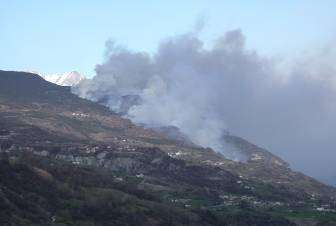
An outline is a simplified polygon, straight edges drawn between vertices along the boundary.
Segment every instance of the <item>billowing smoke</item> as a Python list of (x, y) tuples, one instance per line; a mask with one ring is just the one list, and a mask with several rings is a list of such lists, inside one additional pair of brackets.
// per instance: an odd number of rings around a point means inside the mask
[(222, 140), (223, 132), (229, 131), (270, 149), (291, 162), (294, 166), (315, 176), (320, 176), (331, 168), (323, 167), (336, 157), (334, 149), (336, 145), (336, 99), (335, 52), (333, 48), (328, 48), (316, 55), (295, 61), (291, 66), (279, 67), (279, 62), (260, 56), (254, 51), (245, 48), (245, 38), (240, 30), (233, 30), (218, 39), (211, 48), (206, 48), (195, 32), (164, 40), (160, 45), (156, 53), (152, 55), (140, 52), (134, 52), (118, 46), (111, 41), (107, 42), (107, 50), (105, 63), (96, 66), (96, 76), (80, 84), (75, 90), (80, 96), (97, 101), (102, 101), (114, 110), (123, 114), (135, 122), (154, 127), (165, 126), (176, 126), (196, 144), (209, 147), (228, 155)]

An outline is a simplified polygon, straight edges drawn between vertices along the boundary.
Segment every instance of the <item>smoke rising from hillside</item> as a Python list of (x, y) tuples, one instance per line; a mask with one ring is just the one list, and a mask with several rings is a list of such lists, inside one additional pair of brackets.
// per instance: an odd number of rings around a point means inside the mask
[[(335, 48), (332, 46), (312, 56), (299, 59), (283, 70), (279, 70), (278, 62), (259, 56), (256, 51), (245, 49), (245, 38), (240, 30), (232, 30), (216, 40), (211, 48), (205, 48), (203, 43), (194, 32), (168, 39), (160, 44), (156, 53), (152, 57), (149, 53), (134, 52), (118, 46), (112, 41), (107, 42), (106, 61), (96, 66), (96, 76), (81, 83), (74, 91), (81, 96), (96, 101), (103, 101), (115, 111), (124, 112), (127, 117), (138, 123), (143, 123), (150, 126), (176, 126), (194, 142), (205, 147), (209, 147), (228, 155), (221, 138), (225, 130), (229, 131), (270, 149), (303, 170), (315, 176), (325, 170), (325, 165), (335, 156), (336, 139), (332, 138), (336, 131), (336, 87)], [(310, 166), (314, 160), (315, 166)]]

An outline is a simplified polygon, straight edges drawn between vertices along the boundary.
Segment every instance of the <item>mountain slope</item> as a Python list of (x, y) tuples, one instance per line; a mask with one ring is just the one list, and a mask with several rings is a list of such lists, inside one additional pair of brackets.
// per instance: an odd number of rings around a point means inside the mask
[[(161, 132), (151, 130), (138, 126), (101, 106), (73, 95), (68, 87), (61, 87), (46, 81), (37, 75), (25, 73), (0, 71), (0, 151), (7, 154), (3, 160), (9, 162), (3, 172), (9, 173), (22, 165), (29, 168), (32, 174), (42, 174), (48, 178), (56, 178), (56, 184), (43, 185), (47, 189), (57, 189), (53, 186), (78, 186), (64, 192), (56, 191), (55, 199), (63, 204), (63, 195), (68, 195), (74, 199), (72, 205), (81, 205), (73, 195), (77, 192), (88, 195), (80, 203), (91, 200), (96, 192), (106, 189), (110, 195), (123, 193), (137, 197), (124, 207), (128, 211), (135, 209), (134, 216), (139, 216), (149, 225), (168, 224), (172, 218), (168, 217), (170, 209), (180, 216), (173, 220), (175, 225), (223, 225), (227, 224), (238, 225), (243, 222), (247, 225), (290, 225), (286, 218), (294, 222), (301, 219), (303, 214), (310, 214), (307, 218), (317, 222), (324, 219), (315, 208), (323, 206), (332, 210), (336, 192), (334, 188), (322, 184), (311, 178), (299, 173), (291, 171), (287, 163), (269, 152), (238, 137), (228, 135), (223, 138), (234, 147), (248, 156), (247, 162), (234, 162), (211, 150), (198, 147), (187, 142), (177, 141)], [(62, 221), (79, 222), (76, 216), (95, 225), (109, 225), (105, 222), (114, 222), (115, 218), (109, 220), (107, 215), (90, 217), (82, 212), (74, 214), (73, 209), (64, 214), (58, 210), (63, 207), (56, 203), (49, 207), (37, 206), (38, 219), (25, 217), (20, 206), (10, 194), (20, 197), (25, 191), (32, 192), (29, 187), (25, 187), (19, 179), (14, 187), (8, 187), (7, 177), (2, 177), (1, 186), (10, 189), (1, 197), (18, 210), (13, 218), (27, 219), (31, 222), (49, 222), (53, 215), (58, 223)], [(148, 200), (160, 206), (167, 213), (160, 217), (160, 213), (153, 210), (153, 205), (147, 204)], [(118, 225), (133, 225), (124, 211), (125, 217), (119, 221)], [(46, 200), (50, 198), (48, 194), (35, 192), (36, 198)], [(76, 175), (86, 174), (86, 179), (95, 182), (89, 183), (72, 175), (72, 171)], [(329, 218), (333, 219), (333, 212), (322, 212)], [(32, 180), (40, 184), (40, 177), (31, 176)], [(119, 200), (110, 201), (119, 207)], [(39, 211), (38, 208), (47, 209), (47, 212)], [(298, 211), (297, 215), (293, 216), (292, 210)], [(108, 205), (102, 197), (102, 205)], [(93, 210), (99, 212), (97, 205)], [(87, 192), (90, 187), (93, 193)], [(94, 178), (101, 178), (98, 182)]]

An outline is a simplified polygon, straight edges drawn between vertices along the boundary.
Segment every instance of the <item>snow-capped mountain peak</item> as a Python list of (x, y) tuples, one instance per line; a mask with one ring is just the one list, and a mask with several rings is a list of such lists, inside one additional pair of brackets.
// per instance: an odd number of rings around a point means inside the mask
[(43, 75), (42, 76), (44, 79), (50, 82), (54, 83), (58, 85), (65, 86), (74, 86), (78, 84), (80, 82), (86, 78), (78, 72), (76, 71), (72, 71), (70, 72), (69, 72), (61, 74)]

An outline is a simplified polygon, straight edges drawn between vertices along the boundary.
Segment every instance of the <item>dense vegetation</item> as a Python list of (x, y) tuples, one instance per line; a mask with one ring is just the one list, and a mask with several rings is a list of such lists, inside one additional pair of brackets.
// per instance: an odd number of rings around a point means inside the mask
[(7, 225), (135, 225), (263, 225), (291, 225), (288, 221), (281, 218), (272, 217), (249, 210), (243, 210), (235, 212), (225, 211), (217, 212), (199, 209), (190, 210), (173, 206), (166, 203), (160, 203), (160, 197), (138, 189), (135, 181), (127, 180), (123, 183), (115, 182), (114, 175), (101, 170), (89, 168), (75, 167), (65, 162), (53, 161), (49, 159), (26, 154), (12, 156), (2, 155), (0, 165), (0, 186), (1, 190), (0, 197), (0, 225)]

